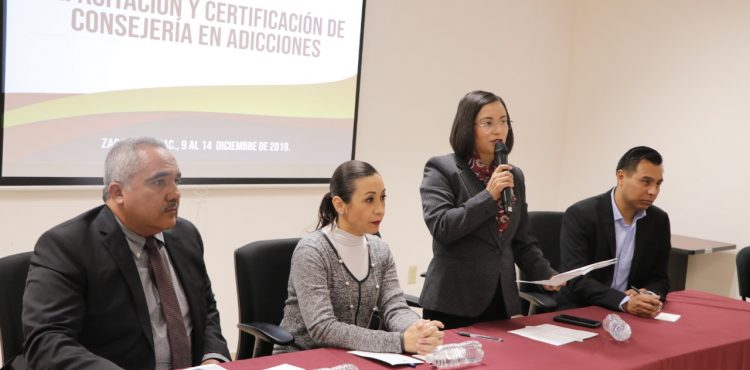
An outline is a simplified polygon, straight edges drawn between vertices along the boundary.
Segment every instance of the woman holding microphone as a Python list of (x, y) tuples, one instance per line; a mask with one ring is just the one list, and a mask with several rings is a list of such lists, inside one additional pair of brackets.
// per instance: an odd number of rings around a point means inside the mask
[[(556, 273), (541, 253), (536, 239), (531, 234), (527, 216), (526, 196), (523, 173), (518, 167), (500, 163), (496, 156), (496, 146), (501, 142), (510, 153), (514, 144), (512, 125), (504, 100), (491, 92), (473, 91), (464, 96), (459, 103), (450, 135), (450, 142), (454, 153), (429, 159), (425, 166), (423, 179), (420, 189), (424, 220), (433, 238), (433, 257), (429, 265), (420, 299), (424, 317), (444, 322), (446, 328), (464, 327), (477, 322), (505, 319), (520, 312), (520, 302), (516, 282), (515, 264), (536, 279), (547, 279)], [(503, 200), (502, 192), (510, 188), (507, 204)], [(558, 290), (560, 287), (544, 287), (548, 290)]]

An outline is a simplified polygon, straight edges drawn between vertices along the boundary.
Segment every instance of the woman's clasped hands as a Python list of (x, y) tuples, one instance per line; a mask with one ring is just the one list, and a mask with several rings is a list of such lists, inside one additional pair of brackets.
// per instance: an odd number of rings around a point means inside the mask
[(444, 326), (442, 322), (434, 320), (423, 320), (421, 319), (414, 322), (404, 333), (404, 349), (406, 352), (415, 353), (422, 355), (432, 352), (435, 348), (443, 343), (444, 332), (440, 331)]

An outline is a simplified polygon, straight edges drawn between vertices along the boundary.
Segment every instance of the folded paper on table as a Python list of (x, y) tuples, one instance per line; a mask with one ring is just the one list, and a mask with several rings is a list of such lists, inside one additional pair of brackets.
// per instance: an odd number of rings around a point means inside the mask
[(193, 367), (187, 368), (184, 370), (225, 370), (224, 368), (218, 365), (214, 364), (207, 364), (205, 365), (201, 365)]
[(305, 370), (305, 369), (285, 363), (285, 364), (278, 365), (270, 368), (264, 369), (267, 370)]
[(655, 318), (655, 319), (665, 321), (671, 322), (675, 322), (682, 316), (678, 314), (673, 314), (664, 312), (660, 312)]
[(598, 262), (585, 266), (555, 275), (546, 280), (531, 281), (517, 280), (520, 283), (526, 283), (542, 285), (558, 286), (572, 279), (586, 274), (594, 270), (615, 264), (617, 257), (612, 259)]
[(581, 342), (586, 339), (599, 335), (597, 333), (581, 330), (572, 329), (550, 324), (543, 324), (536, 326), (527, 326), (524, 328), (510, 331), (508, 332), (531, 339), (558, 346), (573, 342)]
[(412, 357), (399, 354), (391, 353), (381, 353), (361, 351), (348, 351), (348, 353), (356, 355), (361, 357), (375, 359), (391, 365), (391, 366), (402, 365), (420, 364), (424, 361)]

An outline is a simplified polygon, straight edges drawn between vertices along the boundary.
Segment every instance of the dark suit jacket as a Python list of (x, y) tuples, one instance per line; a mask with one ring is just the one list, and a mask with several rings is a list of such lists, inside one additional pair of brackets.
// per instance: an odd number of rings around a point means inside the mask
[[(23, 303), (23, 323), (25, 338), (25, 356), (32, 369), (153, 369), (155, 363), (151, 323), (141, 282), (125, 236), (108, 206), (99, 206), (44, 233), (37, 242), (31, 261)], [(187, 220), (179, 219), (174, 228), (164, 232), (165, 245), (188, 301), (193, 326), (191, 339), (194, 365), (199, 364), (205, 353), (219, 353), (229, 358), (228, 348), (220, 330), (219, 315), (203, 259), (202, 239), (196, 228)]]
[[(616, 257), (616, 249), (614, 219), (610, 191), (600, 195), (583, 200), (569, 207), (564, 214), (560, 240), (561, 250), (561, 269), (565, 271)], [(637, 221), (636, 226), (635, 246), (628, 284), (641, 288), (645, 288), (659, 295), (664, 302), (669, 289), (669, 279), (667, 273), (671, 242), (670, 222), (667, 214), (655, 205), (646, 209), (646, 216)], [(619, 311), (619, 304), (625, 296), (624, 292), (610, 288), (615, 271), (613, 265), (592, 272), (582, 277), (569, 281), (567, 286), (563, 288), (558, 296), (559, 309), (566, 308), (596, 305)]]
[(488, 307), (496, 290), (499, 281), (502, 286), (503, 298), (508, 315), (520, 314), (520, 299), (518, 295), (514, 262), (534, 279), (546, 279), (555, 273), (539, 249), (537, 239), (531, 235), (527, 217), (527, 210), (523, 172), (517, 167), (513, 168), (516, 203), (507, 228), (500, 236), (498, 232), (496, 218), (498, 205), (466, 163), (453, 154), (430, 158), (425, 167), (423, 181), (420, 188), (425, 222), (433, 237), (433, 258), (429, 265), (419, 303), (424, 308), (449, 314), (470, 317), (477, 317)]

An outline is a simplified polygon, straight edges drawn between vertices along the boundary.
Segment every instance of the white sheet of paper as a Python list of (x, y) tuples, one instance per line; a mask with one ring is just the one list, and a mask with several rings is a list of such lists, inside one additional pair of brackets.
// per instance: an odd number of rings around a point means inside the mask
[(209, 364), (205, 365), (201, 365), (184, 369), (187, 370), (226, 370), (226, 369), (218, 365), (214, 364)]
[(347, 352), (361, 357), (370, 358), (382, 361), (392, 366), (400, 365), (419, 364), (423, 363), (423, 361), (412, 357), (399, 354), (389, 353), (380, 353), (361, 351), (349, 351)]
[(612, 259), (598, 262), (585, 266), (555, 275), (546, 280), (530, 281), (516, 280), (520, 283), (528, 283), (542, 285), (558, 286), (574, 278), (588, 273), (594, 270), (602, 268), (616, 263), (617, 257)]
[(282, 364), (270, 368), (264, 369), (267, 370), (306, 370), (304, 369), (293, 365), (287, 364)]
[(304, 369), (293, 365), (287, 364), (282, 364), (273, 367), (264, 369), (265, 370), (306, 370)]
[(558, 346), (572, 342), (579, 341), (579, 342), (598, 335), (598, 333), (581, 330), (572, 329), (550, 324), (544, 324), (536, 326), (526, 326), (526, 328), (514, 330), (508, 332), (531, 339)]
[(427, 362), (427, 356), (425, 355), (413, 354), (412, 357), (416, 358), (425, 362)]
[(675, 322), (682, 316), (678, 314), (674, 314), (662, 312), (655, 317), (655, 319), (671, 322)]

